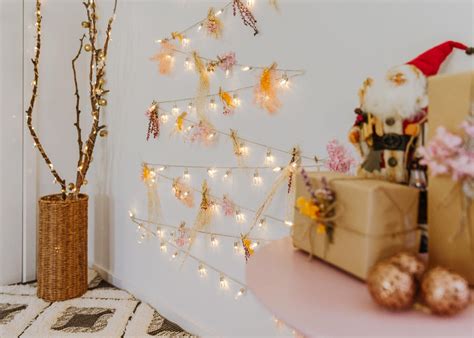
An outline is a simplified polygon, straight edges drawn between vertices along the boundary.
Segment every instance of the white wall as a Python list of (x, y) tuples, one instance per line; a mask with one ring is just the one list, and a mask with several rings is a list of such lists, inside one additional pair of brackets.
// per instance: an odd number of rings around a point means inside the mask
[[(109, 272), (118, 284), (129, 289), (187, 328), (198, 334), (256, 336), (288, 334), (275, 328), (270, 315), (250, 293), (239, 302), (233, 301), (233, 292), (222, 294), (218, 291), (216, 277), (203, 281), (197, 276), (197, 264), (187, 261), (182, 269), (160, 253), (157, 242), (137, 243), (135, 229), (128, 218), (127, 211), (132, 208), (138, 216), (146, 216), (146, 193), (139, 178), (141, 161), (204, 165), (235, 165), (230, 143), (223, 138), (217, 147), (207, 148), (183, 143), (180, 139), (168, 137), (171, 125), (166, 126), (159, 141), (145, 142), (146, 122), (144, 112), (153, 99), (170, 99), (195, 95), (197, 77), (182, 70), (182, 60), (177, 61), (178, 71), (169, 78), (160, 76), (149, 59), (157, 50), (154, 40), (186, 27), (206, 14), (210, 1), (121, 1), (119, 5), (110, 54), (108, 83), (111, 90), (106, 116), (110, 132), (107, 140), (100, 140), (88, 191), (91, 195), (91, 262)], [(192, 34), (193, 45), (204, 57), (234, 49), (241, 63), (264, 65), (277, 61), (282, 67), (307, 69), (306, 76), (295, 80), (291, 90), (284, 97), (284, 108), (273, 118), (252, 106), (250, 93), (240, 95), (245, 105), (232, 117), (212, 116), (219, 129), (236, 128), (242, 136), (285, 149), (298, 143), (306, 154), (324, 155), (326, 142), (333, 138), (344, 140), (353, 120), (353, 110), (357, 103), (357, 89), (367, 76), (380, 74), (391, 66), (405, 62), (434, 45), (448, 39), (473, 42), (473, 5), (471, 1), (281, 1), (281, 14), (268, 8), (267, 1), (257, 0), (255, 11), (262, 34), (254, 38), (251, 31), (228, 13), (224, 15), (226, 28), (224, 40), (216, 42), (199, 34)], [(68, 170), (70, 180), (73, 174), (76, 152), (73, 119), (73, 93), (69, 61), (76, 50), (83, 10), (76, 1), (46, 0), (44, 8), (44, 50), (42, 66), (43, 73), (39, 106), (39, 129), (60, 170)], [(217, 252), (212, 252), (201, 239), (195, 246), (194, 253), (239, 279), (245, 280), (243, 258), (234, 256), (231, 242), (223, 242)], [(263, 189), (248, 189), (246, 176), (240, 176), (232, 187), (226, 187), (218, 180), (209, 182), (215, 195), (227, 192), (240, 204), (256, 208), (269, 187), (270, 174)], [(196, 211), (186, 210), (171, 197), (169, 182), (163, 181), (160, 188), (164, 218), (167, 223), (178, 224), (182, 219), (191, 225)], [(442, 72), (454, 72), (473, 68), (472, 60), (458, 51)], [(226, 82), (226, 89), (255, 83), (257, 73), (239, 74)], [(45, 167), (41, 166), (39, 195), (55, 191)], [(240, 230), (233, 222), (220, 218), (212, 228), (239, 234)], [(279, 194), (269, 213), (284, 218), (284, 194)], [(288, 232), (276, 223), (262, 232), (261, 236), (278, 237)], [(265, 151), (254, 147), (249, 163), (259, 165)], [(194, 185), (199, 187), (203, 174), (192, 172)], [(213, 76), (212, 84), (214, 92), (221, 81)], [(167, 175), (177, 176), (183, 173), (179, 170), (168, 170)], [(105, 18), (108, 12), (103, 10), (100, 17)], [(279, 157), (283, 164), (289, 158)]]

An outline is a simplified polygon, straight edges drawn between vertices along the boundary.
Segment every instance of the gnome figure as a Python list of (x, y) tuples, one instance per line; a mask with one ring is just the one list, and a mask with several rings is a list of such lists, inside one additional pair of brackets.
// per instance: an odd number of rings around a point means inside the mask
[(380, 178), (395, 182), (406, 183), (409, 179), (408, 175), (410, 166), (417, 146), (421, 139), (420, 135), (427, 116), (428, 99), (427, 94), (427, 77), (437, 74), (441, 65), (444, 61), (455, 48), (463, 50), (469, 55), (474, 54), (474, 49), (457, 42), (448, 41), (427, 51), (406, 64), (391, 68), (386, 74), (384, 78), (375, 80), (371, 78), (366, 79), (359, 91), (360, 107), (355, 110), (357, 117), (354, 125), (349, 134), (349, 140), (356, 147), (362, 158), (362, 162), (358, 170), (358, 176)]

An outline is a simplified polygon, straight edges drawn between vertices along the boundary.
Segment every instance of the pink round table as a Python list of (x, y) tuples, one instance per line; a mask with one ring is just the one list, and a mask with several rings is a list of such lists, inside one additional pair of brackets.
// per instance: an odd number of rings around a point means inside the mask
[(423, 336), (460, 337), (474, 337), (474, 305), (457, 316), (449, 318), (428, 315), (417, 311), (395, 313), (387, 311), (377, 306), (370, 297), (365, 284), (361, 281), (315, 258), (309, 260), (307, 254), (294, 249), (290, 238), (285, 238), (267, 245), (254, 254), (247, 264), (247, 278), (248, 287), (265, 306), (278, 318), (307, 337), (318, 336), (388, 336), (419, 337)]

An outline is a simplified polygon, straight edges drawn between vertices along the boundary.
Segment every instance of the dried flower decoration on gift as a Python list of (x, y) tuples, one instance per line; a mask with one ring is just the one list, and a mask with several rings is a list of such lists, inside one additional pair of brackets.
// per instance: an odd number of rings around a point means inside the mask
[(219, 88), (219, 97), (221, 100), (223, 107), (223, 114), (225, 115), (229, 115), (233, 113), (236, 107), (236, 106), (232, 97), (229, 93)]
[(281, 106), (281, 102), (277, 96), (278, 88), (278, 81), (276, 77), (276, 70), (277, 64), (273, 63), (270, 67), (264, 69), (261, 75), (259, 82), (255, 88), (255, 101), (257, 105), (261, 108), (266, 110), (270, 113), (276, 113)]
[(232, 217), (235, 215), (236, 211), (235, 203), (226, 195), (224, 195), (222, 199), (221, 205), (224, 215), (230, 217), (228, 216)]
[(327, 168), (331, 171), (341, 173), (349, 173), (353, 169), (357, 162), (348, 149), (337, 140), (333, 140), (328, 143), (326, 147), (328, 155), (328, 158), (325, 164)]
[(233, 0), (233, 15), (236, 16), (237, 14), (237, 10), (239, 11), (240, 15), (245, 26), (247, 26), (251, 27), (254, 31), (254, 36), (258, 34), (260, 32), (259, 31), (256, 25), (257, 21), (248, 7), (240, 0)]
[(329, 186), (326, 180), (323, 178), (320, 183), (320, 187), (315, 190), (305, 170), (301, 168), (301, 173), (306, 187), (310, 195), (309, 199), (303, 196), (298, 197), (296, 203), (296, 209), (303, 215), (314, 221), (316, 234), (326, 234), (329, 241), (331, 244), (333, 241), (334, 225), (333, 220), (335, 217), (335, 193)]
[(160, 123), (158, 111), (158, 105), (156, 101), (153, 101), (152, 105), (151, 105), (145, 113), (149, 120), (147, 133), (146, 140), (148, 141), (151, 135), (152, 135), (154, 139), (158, 139), (160, 132)]
[(182, 178), (177, 178), (173, 180), (172, 189), (173, 192), (176, 198), (180, 201), (186, 206), (190, 208), (194, 207), (194, 197), (193, 192), (190, 186), (183, 182)]
[(213, 8), (210, 8), (208, 12), (207, 18), (205, 22), (205, 27), (208, 34), (209, 35), (217, 39), (221, 37), (223, 28), (223, 24), (222, 22), (216, 15)]
[[(450, 132), (443, 127), (439, 127), (436, 131), (436, 135), (428, 145), (419, 149), (419, 154), (423, 156), (421, 163), (428, 166), (433, 176), (444, 175), (450, 175), (454, 181), (468, 181), (474, 179), (474, 117), (463, 122), (461, 127), (466, 135), (466, 138)], [(472, 196), (474, 199), (474, 191)]]
[(215, 129), (210, 125), (207, 122), (201, 121), (197, 124), (193, 124), (188, 137), (190, 141), (194, 143), (199, 143), (208, 146), (214, 144), (217, 138), (217, 133)]
[(168, 39), (164, 39), (166, 40), (161, 41), (161, 50), (155, 55), (151, 59), (152, 61), (156, 61), (158, 64), (159, 73), (163, 75), (167, 75), (171, 73), (173, 69), (175, 61), (174, 59), (175, 47)]

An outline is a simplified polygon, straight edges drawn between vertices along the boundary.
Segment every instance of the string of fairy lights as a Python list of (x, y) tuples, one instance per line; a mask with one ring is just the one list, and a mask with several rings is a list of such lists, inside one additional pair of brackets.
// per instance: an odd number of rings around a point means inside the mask
[(201, 278), (206, 278), (208, 275), (208, 270), (212, 271), (219, 276), (218, 281), (219, 288), (223, 290), (227, 290), (230, 288), (229, 281), (237, 285), (239, 289), (234, 298), (237, 300), (247, 293), (247, 286), (242, 282), (235, 278), (230, 276), (220, 269), (204, 261), (191, 253), (187, 250), (182, 248), (166, 238), (158, 236), (157, 232), (153, 231), (141, 221), (140, 221), (130, 214), (131, 221), (137, 225), (137, 231), (142, 232), (142, 238), (154, 237), (160, 239), (160, 251), (165, 254), (168, 252), (168, 247), (172, 248), (174, 252), (171, 256), (171, 260), (176, 261), (180, 254), (185, 256), (196, 262), (198, 264), (197, 271)]

